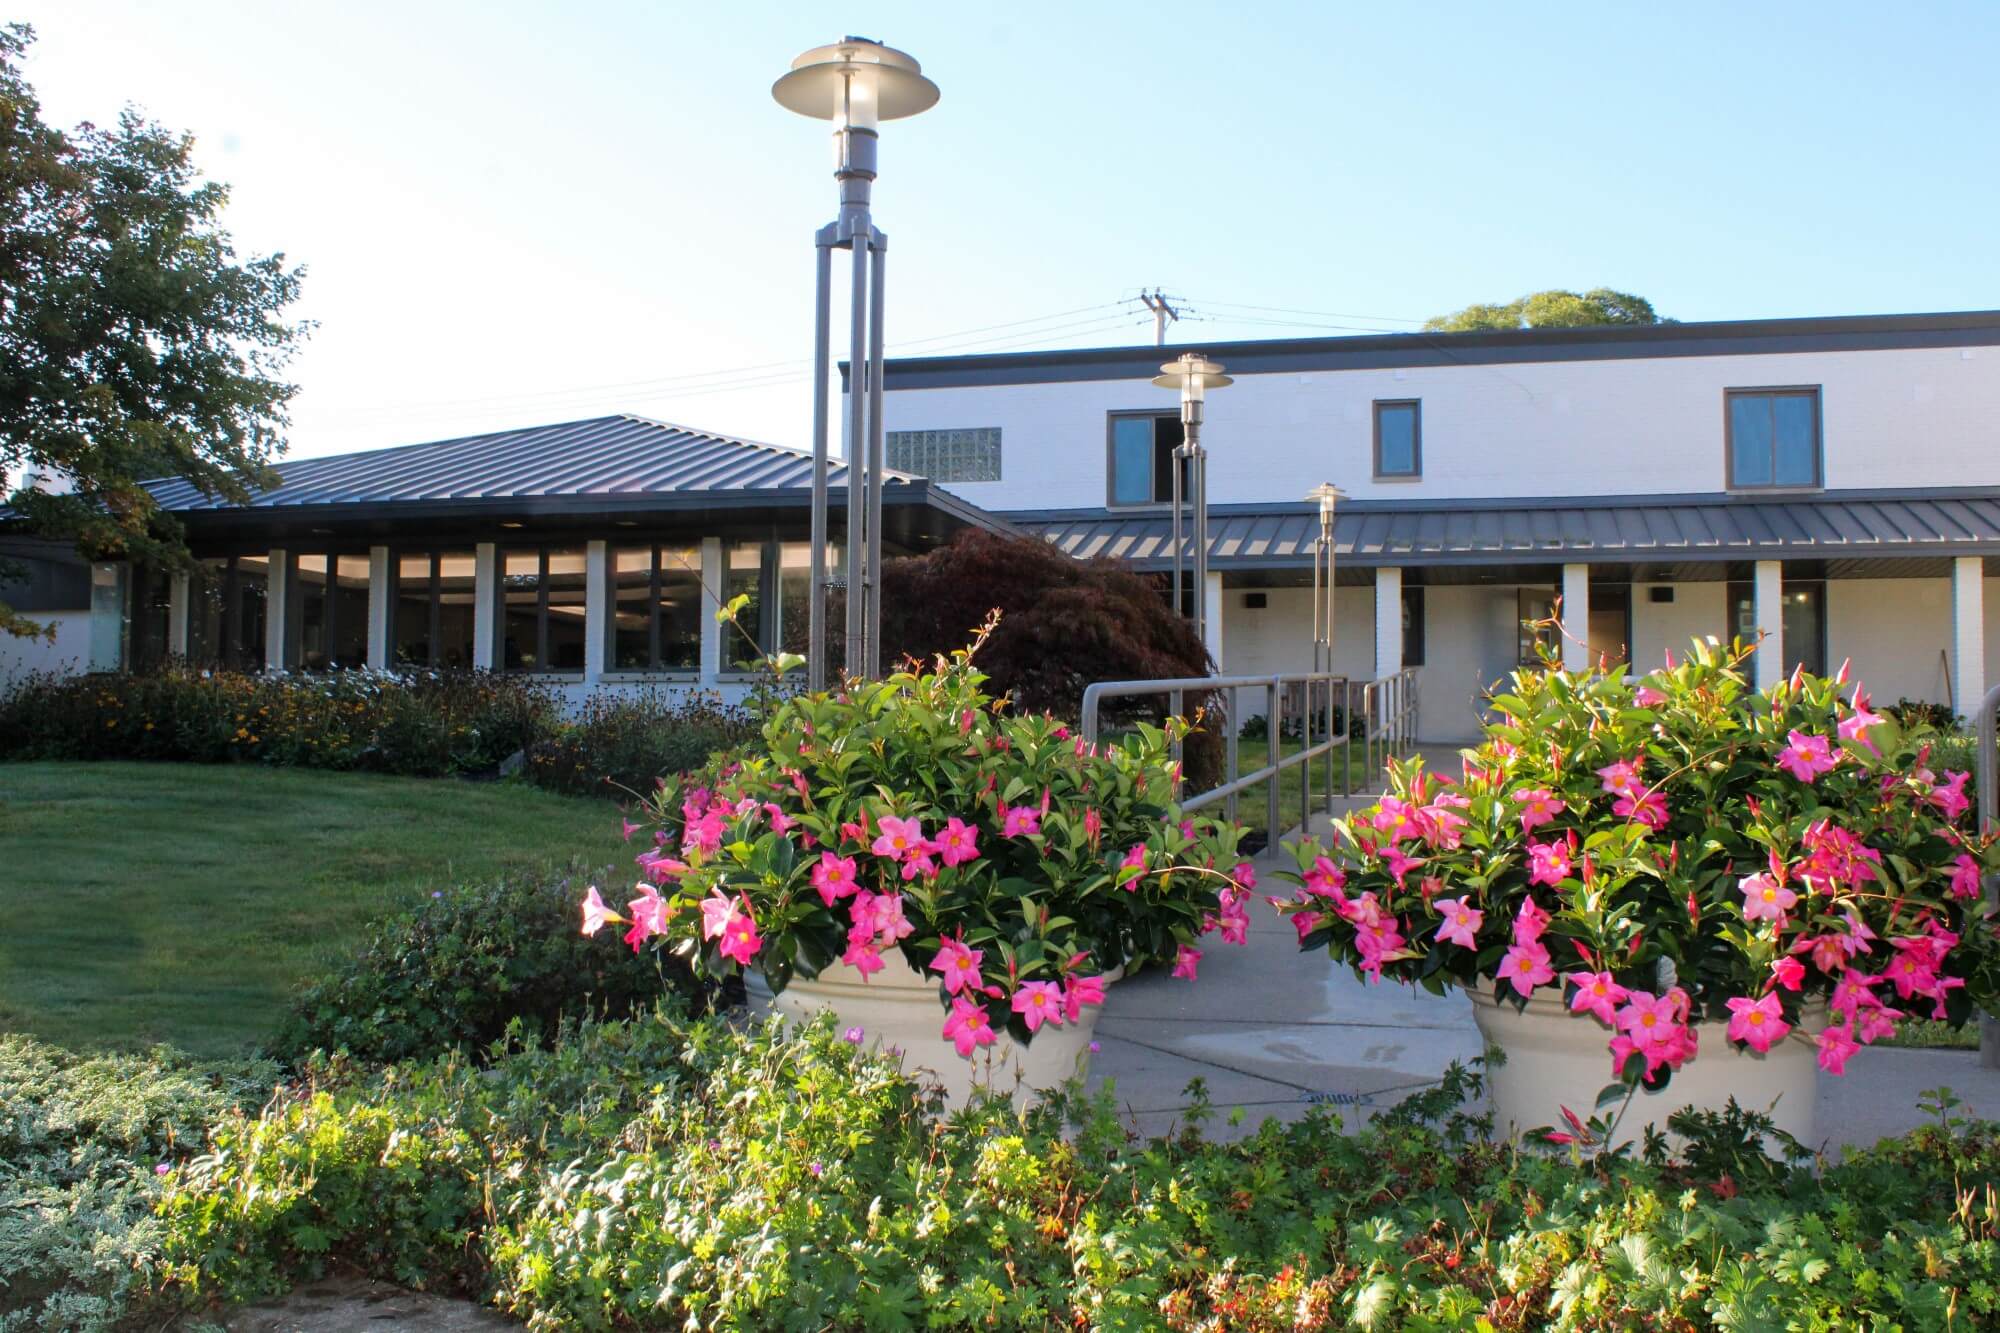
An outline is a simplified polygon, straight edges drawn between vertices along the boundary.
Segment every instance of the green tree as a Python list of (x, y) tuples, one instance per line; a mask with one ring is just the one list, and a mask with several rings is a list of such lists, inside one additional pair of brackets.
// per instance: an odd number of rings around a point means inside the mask
[[(304, 274), (279, 255), (239, 257), (220, 221), (227, 187), (201, 178), (192, 161), (192, 138), (156, 125), (129, 107), (109, 130), (84, 123), (71, 134), (49, 126), (19, 65), (35, 34), (27, 24), (0, 27), (0, 483), (17, 530), (71, 542), (89, 558), (126, 557), (176, 563), (186, 558), (180, 525), (157, 507), (142, 480), (181, 477), (206, 495), (241, 502), (274, 479), (269, 463), (283, 451), (288, 404), (297, 390), (279, 376), (310, 325), (284, 319)], [(0, 628), (17, 635), (44, 631), (0, 600)], [(58, 495), (20, 484), (32, 472), (67, 479), (71, 489)]]
[(1648, 325), (1666, 322), (1644, 298), (1601, 287), (1582, 294), (1560, 289), (1540, 291), (1503, 304), (1472, 304), (1452, 314), (1431, 318), (1424, 326), (1424, 330), (1452, 332), (1530, 328), (1566, 328), (1608, 325)]

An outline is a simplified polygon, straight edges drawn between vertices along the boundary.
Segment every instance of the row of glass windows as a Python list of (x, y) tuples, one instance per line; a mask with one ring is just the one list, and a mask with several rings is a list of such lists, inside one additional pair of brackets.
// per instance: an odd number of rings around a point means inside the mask
[[(1725, 390), (1725, 451), (1730, 489), (1817, 487), (1822, 485), (1821, 393), (1818, 386)], [(1108, 503), (1113, 506), (1161, 504), (1171, 501), (1175, 452), (1185, 439), (1178, 414), (1148, 411), (1111, 413), (1108, 428)], [(1372, 475), (1378, 481), (1420, 480), (1423, 468), (1421, 399), (1377, 400), (1372, 405)]]
[[(634, 545), (609, 549), (610, 617), (605, 666), (611, 671), (697, 673), (701, 668), (703, 605), (701, 553), (696, 546)], [(494, 666), (509, 671), (582, 673), (586, 662), (587, 590), (586, 549), (581, 545), (507, 546), (499, 552)], [(398, 666), (462, 669), (474, 666), (478, 593), (474, 550), (396, 551), (391, 561), (390, 659)], [(291, 598), (285, 661), (310, 671), (366, 665), (371, 563), (367, 555), (300, 552), (289, 555)], [(265, 667), (269, 556), (258, 554), (198, 561), (188, 576), (186, 658), (196, 664), (257, 672)], [(723, 546), (722, 599), (749, 598), (735, 628), (725, 627), (719, 671), (781, 645), (794, 620), (801, 620), (809, 555), (804, 543), (746, 542)], [(133, 573), (128, 612), (127, 660), (142, 668), (163, 661), (172, 652), (172, 575), (142, 567)]]

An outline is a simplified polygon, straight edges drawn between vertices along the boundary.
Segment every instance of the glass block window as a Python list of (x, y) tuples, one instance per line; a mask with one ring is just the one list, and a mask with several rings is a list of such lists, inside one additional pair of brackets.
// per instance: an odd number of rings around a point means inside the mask
[(1001, 427), (937, 430), (891, 431), (886, 433), (886, 460), (888, 467), (942, 482), (984, 482), (1001, 480)]

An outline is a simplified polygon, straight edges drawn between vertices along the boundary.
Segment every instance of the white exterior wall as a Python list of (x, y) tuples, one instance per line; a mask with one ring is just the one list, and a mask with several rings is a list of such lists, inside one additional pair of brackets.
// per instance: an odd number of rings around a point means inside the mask
[[(1984, 595), (1985, 625), (1985, 654), (1986, 678), (1989, 690), (2000, 681), (2000, 579), (1990, 577), (1985, 580)], [(1967, 716), (1978, 701), (1967, 701), (1959, 710)]]
[[(1228, 674), (1248, 675), (1311, 671), (1313, 663), (1311, 636), (1312, 591), (1308, 586), (1262, 589), (1227, 588), (1223, 595), (1224, 635), (1229, 657)], [(1374, 588), (1365, 585), (1336, 587), (1334, 669), (1358, 681), (1372, 678), (1374, 662)], [(1268, 602), (1264, 609), (1249, 609), (1243, 604), (1247, 593), (1262, 592)], [(1252, 708), (1247, 693), (1243, 700), (1245, 715), (1262, 714), (1262, 700)]]
[[(1723, 390), (1735, 387), (1821, 384), (1827, 488), (1956, 486), (1991, 481), (2000, 451), (2000, 348), (1944, 348), (1633, 359), (1239, 375), (1234, 386), (1210, 395), (1205, 430), (1211, 502), (1293, 501), (1329, 478), (1356, 499), (1422, 499), (1718, 492), (1725, 489)], [(966, 388), (893, 390), (885, 395), (885, 423), (890, 430), (1001, 427), (1002, 481), (950, 484), (949, 490), (997, 511), (1105, 505), (1107, 412), (1174, 407), (1174, 396), (1134, 379)], [(1372, 475), (1372, 401), (1405, 398), (1422, 400), (1422, 480), (1377, 482)]]
[(1672, 651), (1677, 661), (1685, 659), (1694, 639), (1721, 638), (1726, 628), (1726, 582), (1687, 582), (1665, 585), (1674, 588), (1674, 602), (1657, 604), (1650, 601), (1650, 584), (1632, 585), (1632, 628), (1631, 661), (1634, 674), (1642, 674), (1664, 665), (1666, 652)]
[(1944, 658), (1951, 639), (1950, 582), (1944, 578), (1831, 580), (1826, 587), (1828, 670), (1835, 671), (1844, 659), (1851, 661), (1852, 677), (1863, 683), (1878, 705), (1902, 698), (1943, 702), (1947, 694)]
[(56, 626), (54, 641), (38, 637), (31, 639), (0, 635), (0, 686), (34, 672), (70, 674), (87, 670), (90, 666), (92, 613), (87, 610), (21, 613), (28, 619)]

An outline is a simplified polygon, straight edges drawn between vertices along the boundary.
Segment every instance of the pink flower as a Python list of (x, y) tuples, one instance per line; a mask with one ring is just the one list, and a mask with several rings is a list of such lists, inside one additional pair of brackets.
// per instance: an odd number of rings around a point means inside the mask
[(1669, 821), (1669, 815), (1663, 794), (1657, 790), (1649, 790), (1641, 794), (1627, 793), (1620, 796), (1614, 803), (1612, 814), (1634, 820), (1655, 831), (1664, 827)]
[(1547, 949), (1538, 942), (1511, 945), (1501, 960), (1496, 972), (1497, 978), (1509, 982), (1522, 997), (1529, 996), (1535, 987), (1553, 981), (1554, 975)]
[(1977, 860), (1969, 853), (1961, 852), (1954, 861), (1949, 890), (1954, 898), (1969, 899), (1978, 897), (1981, 891), (1981, 868)]
[(969, 1059), (977, 1047), (992, 1045), (997, 1039), (983, 1006), (961, 996), (953, 998), (951, 1012), (945, 1022), (942, 1035), (953, 1042), (958, 1054)]
[(1532, 788), (1515, 793), (1513, 800), (1521, 805), (1520, 820), (1524, 834), (1553, 821), (1556, 815), (1566, 809), (1566, 804), (1552, 793), (1543, 788)]
[(901, 865), (900, 878), (907, 883), (920, 877), (934, 878), (937, 873), (937, 867), (928, 851), (914, 853), (907, 857)]
[(1792, 957), (1784, 957), (1775, 961), (1771, 968), (1775, 982), (1784, 989), (1796, 992), (1800, 990), (1805, 973), (1804, 965)]
[(970, 948), (960, 940), (947, 939), (942, 942), (937, 954), (928, 966), (941, 974), (946, 991), (955, 995), (968, 987), (978, 989), (981, 984), (980, 965), (984, 951)]
[(1382, 796), (1371, 819), (1373, 827), (1379, 831), (1387, 833), (1392, 843), (1414, 835), (1417, 831), (1414, 808), (1408, 803), (1394, 796)]
[(1739, 879), (1739, 890), (1744, 894), (1743, 916), (1745, 921), (1770, 920), (1782, 926), (1786, 919), (1786, 913), (1796, 904), (1798, 895), (1771, 873), (1761, 872)]
[(1187, 945), (1180, 945), (1171, 974), (1175, 978), (1195, 980), (1198, 964), (1203, 955), (1202, 951)]
[(905, 917), (901, 893), (872, 894), (864, 891), (856, 895), (851, 910), (856, 929), (865, 928), (869, 935), (879, 937), (883, 943), (891, 943), (906, 938), (913, 933), (913, 927)]
[(811, 884), (819, 893), (825, 905), (831, 907), (843, 898), (853, 895), (858, 889), (855, 860), (851, 857), (837, 857), (831, 852), (822, 852), (811, 872)]
[(736, 913), (727, 921), (717, 946), (719, 952), (742, 966), (747, 966), (761, 948), (763, 942), (757, 931), (754, 919), (747, 913)]
[(1872, 988), (1882, 982), (1882, 977), (1870, 975), (1850, 966), (1838, 979), (1829, 1002), (1830, 1009), (1852, 1020), (1858, 1010), (1881, 1006), (1872, 992)]
[(1947, 770), (1946, 782), (1936, 787), (1926, 799), (1941, 811), (1948, 821), (1955, 821), (1969, 809), (1970, 803), (1963, 790), (1970, 776), (1968, 772)]
[(634, 832), (638, 830), (641, 826), (630, 821), (621, 819), (621, 827), (623, 840), (629, 842)]
[(628, 911), (631, 915), (631, 926), (624, 938), (637, 953), (646, 938), (665, 932), (668, 911), (665, 902), (651, 885), (641, 887), (639, 897), (628, 902)]
[(1326, 856), (1317, 856), (1311, 869), (1303, 875), (1303, 885), (1307, 893), (1315, 895), (1338, 899), (1347, 879), (1345, 871)]
[(1730, 1041), (1742, 1041), (1758, 1052), (1766, 1051), (1790, 1031), (1790, 1025), (1783, 1019), (1780, 1001), (1775, 993), (1770, 993), (1755, 1001), (1745, 997), (1730, 997), (1726, 1003), (1732, 1016), (1726, 1033)]
[(1127, 853), (1119, 864), (1118, 881), (1129, 891), (1135, 891), (1147, 865), (1148, 851), (1144, 844), (1135, 844)]
[(1102, 1005), (1105, 997), (1104, 981), (1101, 976), (1074, 976), (1068, 980), (1064, 992), (1065, 1018), (1072, 1023), (1078, 1021), (1083, 1004)]
[(688, 868), (685, 862), (654, 852), (647, 852), (636, 858), (643, 872), (653, 884), (663, 884), (675, 877), (686, 872)]
[(1839, 761), (1826, 737), (1809, 735), (1793, 728), (1788, 735), (1789, 742), (1776, 761), (1778, 767), (1788, 772), (1800, 781), (1810, 784), (1819, 776), (1834, 768)]
[(1667, 703), (1667, 697), (1662, 691), (1649, 685), (1641, 685), (1634, 691), (1634, 701), (1640, 708), (1653, 708)]
[(720, 937), (737, 910), (736, 903), (724, 895), (719, 888), (700, 903), (703, 916), (702, 934), (704, 939), (714, 939)]
[(865, 935), (858, 939), (850, 935), (850, 944), (840, 960), (860, 973), (864, 979), (884, 969), (886, 965), (874, 943)]
[(1257, 878), (1253, 865), (1248, 862), (1240, 862), (1232, 870), (1231, 877), (1238, 888), (1246, 893), (1252, 891), (1256, 888)]
[(1631, 992), (1616, 982), (1609, 971), (1597, 972), (1580, 971), (1570, 974), (1568, 978), (1576, 987), (1570, 998), (1570, 1008), (1573, 1013), (1589, 1012), (1607, 1024), (1616, 1025), (1618, 1006)]
[(1628, 992), (1626, 1004), (1617, 1013), (1615, 1021), (1620, 1030), (1629, 1034), (1640, 1047), (1669, 1042), (1683, 1023), (1682, 1013), (1673, 994), (1657, 997), (1649, 993), (1635, 990)]
[(1059, 1026), (1063, 1023), (1064, 1005), (1063, 994), (1055, 984), (1047, 981), (1031, 981), (1021, 984), (1012, 998), (1012, 1010), (1022, 1015), (1025, 1023), (1031, 1033), (1038, 1031), (1044, 1022), (1052, 1022)]
[(725, 826), (723, 815), (719, 811), (711, 809), (689, 822), (683, 833), (682, 844), (683, 851), (698, 852), (704, 855), (712, 855), (720, 848)]
[(1531, 841), (1528, 845), (1529, 857), (1530, 884), (1556, 886), (1571, 870), (1567, 846), (1562, 843), (1536, 843)]
[(797, 822), (775, 803), (767, 802), (761, 807), (769, 820), (772, 831), (782, 836)]
[(1384, 865), (1399, 886), (1403, 884), (1410, 870), (1426, 864), (1425, 859), (1412, 857), (1403, 852), (1400, 845), (1392, 842), (1382, 853)]
[(1512, 926), (1512, 936), (1515, 944), (1524, 946), (1537, 942), (1545, 932), (1551, 915), (1529, 898), (1524, 898)]
[(582, 905), (582, 920), (581, 933), (586, 936), (594, 936), (612, 916), (601, 898), (598, 888), (594, 885), (589, 887)]
[(1860, 1010), (1855, 1022), (1855, 1035), (1857, 1040), (1864, 1044), (1871, 1044), (1876, 1041), (1894, 1036), (1897, 1027), (1896, 1020), (1901, 1012), (1881, 1006)]
[(1856, 742), (1879, 757), (1880, 751), (1868, 734), (1870, 730), (1887, 720), (1883, 716), (1869, 711), (1869, 699), (1857, 683), (1852, 706), (1854, 711), (1838, 723), (1837, 734), (1841, 740)]
[(1100, 839), (1102, 828), (1102, 820), (1097, 810), (1093, 806), (1085, 809), (1083, 822), (1087, 841), (1094, 849)]
[(1859, 1043), (1855, 1040), (1850, 1026), (1843, 1024), (1826, 1026), (1817, 1036), (1818, 1064), (1821, 1069), (1833, 1075), (1844, 1075), (1847, 1060), (1861, 1048)]
[(1002, 836), (1010, 838), (1039, 834), (1039, 811), (1033, 806), (1007, 806), (1003, 805), (999, 808), (1003, 818)]
[(879, 821), (879, 831), (871, 846), (871, 850), (875, 855), (899, 861), (910, 855), (929, 851), (930, 845), (924, 837), (919, 819), (883, 815)]
[(1608, 794), (1623, 795), (1635, 790), (1639, 784), (1638, 774), (1641, 760), (1621, 760), (1595, 771), (1602, 780), (1601, 789)]
[(1307, 910), (1294, 913), (1290, 919), (1297, 932), (1301, 945), (1325, 918), (1323, 914)]
[(936, 840), (940, 858), (946, 866), (955, 866), (977, 859), (980, 854), (977, 845), (977, 830), (954, 816), (950, 818)]
[(1432, 905), (1442, 919), (1435, 938), (1440, 942), (1451, 942), (1470, 949), (1477, 949), (1476, 934), (1483, 922), (1483, 911), (1468, 905), (1463, 897), (1454, 899), (1437, 899)]

